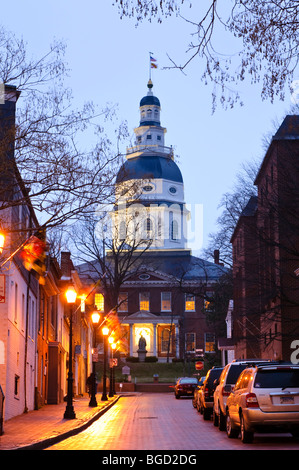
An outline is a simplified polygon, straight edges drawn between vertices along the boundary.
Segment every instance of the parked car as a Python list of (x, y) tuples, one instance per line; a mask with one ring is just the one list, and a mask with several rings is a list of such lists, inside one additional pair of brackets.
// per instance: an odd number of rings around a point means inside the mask
[(196, 407), (197, 409), (198, 395), (198, 394), (200, 391), (206, 377), (204, 376), (200, 378), (197, 386), (194, 391), (193, 400), (192, 398), (192, 403), (195, 409)]
[(235, 360), (225, 366), (218, 381), (214, 394), (213, 413), (213, 421), (214, 425), (219, 427), (219, 430), (223, 431), (226, 430), (226, 404), (227, 398), (233, 389), (237, 381), (239, 376), (244, 369), (250, 365), (254, 363), (264, 363), (268, 361), (263, 360), (251, 359), (249, 360)]
[(193, 377), (183, 377), (178, 379), (176, 384), (174, 388), (174, 392), (175, 396), (178, 400), (181, 396), (193, 396), (195, 388), (198, 386), (198, 379)]
[(226, 410), (226, 427), (228, 437), (233, 438), (238, 436), (241, 431), (241, 442), (248, 443), (252, 442), (255, 431), (259, 431), (266, 430), (270, 432), (277, 430), (291, 432), (295, 437), (299, 437), (299, 365), (287, 364), (256, 365), (256, 367), (246, 368), (239, 377), (234, 389), (227, 399)]
[(198, 411), (203, 415), (204, 420), (210, 420), (213, 411), (214, 397), (214, 393), (216, 385), (216, 381), (220, 376), (223, 370), (223, 367), (214, 367), (209, 370), (205, 379), (202, 386), (199, 390), (197, 396), (197, 402), (196, 406)]

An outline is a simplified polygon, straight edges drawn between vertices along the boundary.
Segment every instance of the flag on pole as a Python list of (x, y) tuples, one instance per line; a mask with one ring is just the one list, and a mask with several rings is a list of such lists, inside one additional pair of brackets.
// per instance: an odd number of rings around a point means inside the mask
[(150, 56), (150, 62), (151, 68), (156, 68), (154, 69), (158, 68), (158, 66), (156, 62), (157, 62), (155, 58), (151, 55)]
[(33, 235), (28, 239), (23, 247), (22, 251), (20, 252), (20, 256), (23, 262), (24, 267), (29, 271), (32, 269), (38, 273), (39, 277), (39, 284), (45, 284), (44, 275), (46, 270), (45, 261), (46, 256), (45, 252), (46, 244), (44, 239), (44, 235), (43, 233), (40, 239), (35, 235)]

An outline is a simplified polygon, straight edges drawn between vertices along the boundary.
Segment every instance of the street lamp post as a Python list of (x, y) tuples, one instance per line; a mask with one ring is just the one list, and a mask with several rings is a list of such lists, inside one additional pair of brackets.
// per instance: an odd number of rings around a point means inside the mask
[(109, 397), (113, 397), (114, 396), (113, 377), (113, 351), (115, 348), (114, 338), (111, 335), (108, 340), (111, 348), (110, 367), (110, 378), (109, 393)]
[(107, 353), (107, 337), (109, 333), (109, 328), (107, 327), (103, 327), (102, 331), (103, 335), (104, 345), (104, 355), (103, 374), (103, 389), (102, 394), (101, 401), (106, 401), (108, 400), (106, 384), (107, 375), (106, 373)]
[(68, 376), (67, 403), (64, 415), (64, 419), (75, 419), (76, 417), (75, 412), (73, 406), (73, 366), (72, 361), (73, 363), (72, 352), (72, 335), (73, 313), (73, 304), (75, 303), (77, 295), (76, 291), (72, 287), (67, 290), (66, 294), (67, 302), (70, 308), (70, 318), (69, 341), (69, 365)]
[[(91, 395), (89, 405), (91, 407), (95, 407), (99, 404), (97, 404), (96, 395), (97, 390), (96, 389), (96, 364), (95, 357), (93, 357), (92, 362), (92, 382)], [(96, 341), (96, 330), (99, 324), (100, 319), (100, 315), (98, 312), (94, 312), (91, 316), (92, 321), (93, 325), (93, 355), (95, 355)]]

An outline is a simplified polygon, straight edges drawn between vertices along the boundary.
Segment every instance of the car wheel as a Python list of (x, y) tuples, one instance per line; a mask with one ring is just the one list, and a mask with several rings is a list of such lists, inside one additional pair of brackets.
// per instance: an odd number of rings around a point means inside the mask
[(176, 394), (175, 393), (175, 398), (178, 399), (180, 398), (180, 395)]
[(219, 422), (218, 418), (218, 415), (216, 413), (214, 407), (213, 409), (213, 425), (216, 427), (218, 427), (218, 420)]
[(247, 430), (246, 427), (245, 421), (242, 414), (241, 414), (240, 418), (240, 422), (241, 440), (243, 443), (252, 443), (254, 435), (254, 433)]
[(227, 411), (226, 420), (226, 428), (227, 436), (230, 438), (237, 438), (239, 434), (239, 429), (235, 427), (233, 427), (232, 421), (228, 412)]
[(206, 420), (210, 420), (211, 415), (210, 410), (204, 407), (203, 408), (203, 419)]
[(196, 406), (198, 412), (200, 413), (201, 412), (201, 408), (200, 403), (198, 400)]
[(219, 414), (218, 427), (220, 431), (225, 431), (226, 429), (226, 420), (225, 416), (222, 412), (220, 406), (219, 408)]

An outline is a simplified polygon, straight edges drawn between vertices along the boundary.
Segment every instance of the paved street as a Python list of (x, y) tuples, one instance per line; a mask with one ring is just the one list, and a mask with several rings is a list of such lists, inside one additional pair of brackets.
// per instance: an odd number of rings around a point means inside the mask
[(53, 450), (162, 450), (170, 451), (179, 450), (246, 450), (257, 449), (262, 450), (266, 449), (273, 450), (299, 450), (299, 441), (294, 440), (290, 434), (257, 434), (253, 443), (245, 445), (238, 439), (228, 439), (225, 432), (221, 432), (213, 426), (213, 422), (205, 422), (202, 417), (193, 407), (190, 398), (183, 398), (176, 400), (172, 394), (148, 394), (144, 393), (136, 396), (121, 397), (115, 405), (86, 430), (49, 448)]

